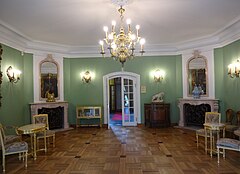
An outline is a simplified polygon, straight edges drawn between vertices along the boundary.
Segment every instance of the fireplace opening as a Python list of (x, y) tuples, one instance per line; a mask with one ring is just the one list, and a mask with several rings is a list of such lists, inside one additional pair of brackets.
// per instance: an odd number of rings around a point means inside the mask
[(48, 114), (49, 129), (51, 130), (56, 129), (60, 129), (64, 128), (64, 107), (59, 107), (61, 106), (54, 108), (44, 108), (44, 107), (40, 109), (38, 109), (38, 114)]
[(185, 117), (185, 124), (188, 126), (196, 126), (203, 127), (203, 125), (205, 121), (205, 112), (211, 112), (211, 106), (208, 104), (193, 105), (186, 103), (184, 105), (184, 112), (183, 110)]

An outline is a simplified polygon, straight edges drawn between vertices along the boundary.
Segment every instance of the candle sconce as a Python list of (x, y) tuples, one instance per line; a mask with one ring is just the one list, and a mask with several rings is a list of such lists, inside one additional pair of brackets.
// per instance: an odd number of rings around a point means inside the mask
[(2, 78), (3, 75), (1, 69), (1, 64), (2, 56), (1, 58), (3, 51), (1, 43), (0, 46), (0, 108), (1, 106), (1, 98), (2, 98), (1, 94), (1, 90)]
[(162, 70), (157, 69), (157, 70), (153, 72), (153, 77), (155, 82), (159, 82), (163, 80), (165, 75), (165, 72)]
[(20, 77), (21, 71), (17, 70), (18, 69), (13, 69), (12, 66), (9, 66), (6, 71), (8, 77), (10, 82), (17, 83), (20, 79)]
[(90, 83), (93, 77), (93, 74), (89, 71), (85, 71), (87, 72), (83, 72), (81, 73), (82, 81), (86, 83)]
[(240, 68), (240, 63), (238, 59), (237, 62), (233, 63), (228, 65), (228, 75), (232, 78), (236, 77), (239, 78)]

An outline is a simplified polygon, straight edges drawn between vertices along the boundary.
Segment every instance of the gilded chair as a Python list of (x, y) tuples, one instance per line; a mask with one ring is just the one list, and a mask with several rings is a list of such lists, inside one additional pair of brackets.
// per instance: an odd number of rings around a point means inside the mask
[[(205, 123), (220, 123), (221, 119), (221, 114), (217, 112), (205, 112)], [(197, 147), (199, 147), (199, 136), (206, 138), (205, 137), (205, 129), (203, 128), (201, 129), (196, 130), (196, 135)], [(211, 133), (207, 132), (207, 138), (210, 138), (210, 134)], [(207, 149), (206, 146), (205, 149)], [(213, 141), (214, 143), (214, 138)]]
[(21, 141), (22, 139), (20, 135), (19, 135), (17, 131), (17, 127), (13, 126), (3, 126), (0, 122), (0, 127), (2, 127), (2, 134), (5, 142), (8, 143), (14, 142), (17, 141)]
[(239, 138), (239, 140), (237, 140), (234, 138), (220, 138), (217, 142), (217, 148), (218, 164), (220, 161), (219, 162), (220, 157), (220, 153), (221, 155), (222, 153), (224, 160), (226, 156), (226, 150), (231, 150), (240, 152), (240, 111), (239, 111), (237, 112), (236, 113), (237, 122), (236, 124), (238, 127), (238, 129), (234, 130), (234, 135), (238, 136)]
[(24, 161), (25, 159), (25, 168), (27, 168), (27, 162), (28, 148), (28, 144), (26, 142), (22, 141), (15, 141), (9, 142), (7, 143), (5, 138), (4, 137), (4, 129), (2, 125), (0, 125), (0, 139), (1, 143), (2, 157), (2, 162), (3, 172), (5, 172), (5, 158), (7, 155), (18, 154), (19, 154), (19, 158), (20, 160), (22, 156), (23, 158)]
[[(36, 123), (41, 123), (46, 124), (46, 134), (47, 142), (49, 145), (51, 139), (52, 141), (53, 147), (55, 147), (55, 132), (51, 130), (49, 130), (48, 114), (37, 114), (39, 115), (34, 115), (33, 118), (33, 123), (38, 124)], [(44, 133), (37, 133), (37, 144), (39, 147), (39, 139), (44, 139)]]

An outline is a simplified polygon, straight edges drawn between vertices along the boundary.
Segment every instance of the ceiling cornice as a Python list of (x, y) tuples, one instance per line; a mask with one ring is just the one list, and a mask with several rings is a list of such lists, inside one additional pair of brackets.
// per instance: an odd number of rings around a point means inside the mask
[[(90, 57), (100, 57), (99, 49), (99, 45), (85, 46), (76, 46), (62, 45), (58, 44), (39, 41), (35, 41), (8, 26), (1, 21), (0, 22), (0, 42), (14, 48), (27, 53), (43, 52), (60, 54), (66, 57), (72, 58), (83, 57), (83, 58)], [(194, 50), (203, 47), (210, 47), (214, 48), (221, 47), (239, 39), (240, 39), (240, 18), (237, 18), (226, 26), (215, 33), (211, 35), (196, 39), (174, 44), (168, 45), (157, 45), (159, 44), (151, 45), (146, 44), (145, 49), (146, 51), (145, 56), (170, 55), (175, 55), (185, 51), (186, 50)]]

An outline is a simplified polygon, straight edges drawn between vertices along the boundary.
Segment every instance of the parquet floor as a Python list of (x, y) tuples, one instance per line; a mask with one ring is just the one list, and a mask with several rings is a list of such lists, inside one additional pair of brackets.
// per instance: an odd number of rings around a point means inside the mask
[(30, 156), (28, 159), (28, 168), (25, 169), (22, 162), (18, 160), (18, 156), (8, 156), (6, 162), (6, 173), (28, 174), (193, 174), (208, 173), (213, 174), (217, 173), (226, 174), (240, 174), (240, 153), (231, 151), (227, 151), (227, 157), (224, 161), (221, 157), (220, 165), (217, 164), (217, 157), (213, 155), (213, 159), (204, 151), (203, 147), (196, 148), (195, 131), (175, 128), (162, 128), (156, 129), (150, 128), (128, 127), (113, 127), (112, 129), (98, 128), (80, 128), (63, 132), (57, 132), (56, 137), (56, 148), (50, 147), (47, 153), (43, 152), (39, 152), (36, 162)]

